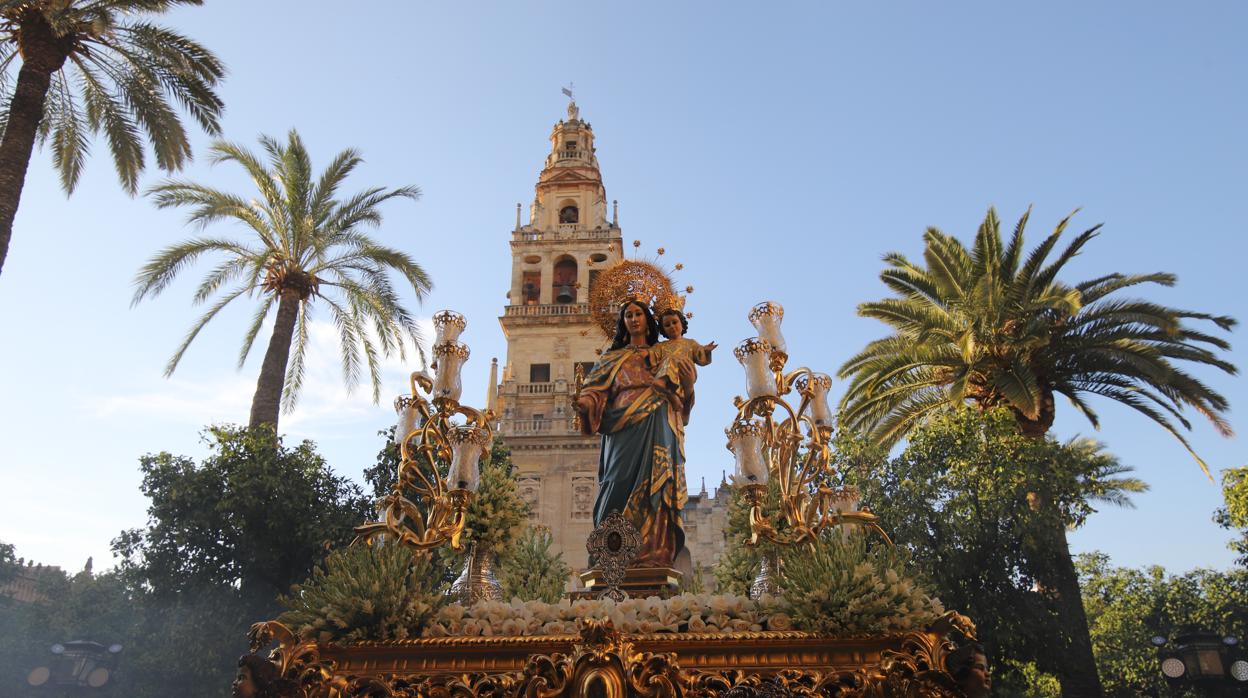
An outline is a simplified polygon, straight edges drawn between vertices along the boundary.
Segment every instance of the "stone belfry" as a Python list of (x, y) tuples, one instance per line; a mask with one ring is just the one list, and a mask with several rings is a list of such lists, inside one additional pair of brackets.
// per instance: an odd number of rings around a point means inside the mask
[(511, 239), (512, 273), (507, 305), (500, 320), (507, 342), (507, 356), (498, 390), (496, 410), (500, 417), (500, 432), (512, 452), (520, 493), (530, 503), (532, 523), (545, 526), (553, 533), (555, 547), (576, 573), (587, 567), (586, 539), (593, 528), (593, 507), (597, 491), (599, 436), (583, 436), (574, 428), (571, 400), (577, 363), (589, 370), (606, 340), (589, 315), (589, 291), (599, 270), (622, 256), (621, 232), (614, 213), (608, 222), (606, 196), (595, 152), (591, 124), (581, 119), (575, 102), (569, 103), (567, 119), (556, 123), (550, 135), (551, 148), (539, 177), (527, 224), (522, 224), (519, 203)]

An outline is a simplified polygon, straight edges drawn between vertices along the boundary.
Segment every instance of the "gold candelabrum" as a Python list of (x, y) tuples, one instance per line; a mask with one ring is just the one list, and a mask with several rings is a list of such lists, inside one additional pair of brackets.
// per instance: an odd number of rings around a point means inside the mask
[(400, 456), (397, 477), (391, 492), (378, 501), (380, 521), (371, 521), (355, 528), (356, 542), (371, 544), (379, 540), (391, 540), (418, 550), (428, 550), (447, 544), (456, 551), (464, 549), (461, 540), (465, 525), (467, 508), (479, 484), (481, 456), (492, 440), (492, 425), (496, 416), (489, 410), (479, 410), (459, 404), (462, 388), (460, 373), (470, 353), (467, 345), (457, 340), (466, 325), (464, 315), (444, 309), (433, 316), (437, 333), (433, 347), (434, 360), (429, 366), (436, 371), (432, 377), (424, 370), (411, 373), (410, 394), (399, 396), (394, 403), (399, 416), (395, 434)]
[[(858, 507), (859, 493), (853, 486), (833, 487), (837, 475), (832, 462), (831, 441), (835, 419), (827, 401), (832, 377), (804, 367), (786, 371), (787, 346), (780, 329), (784, 309), (775, 302), (762, 302), (752, 309), (748, 318), (760, 335), (743, 340), (733, 352), (746, 371), (747, 395), (733, 399), (738, 413), (725, 432), (735, 458), (736, 480), (750, 506), (750, 546), (764, 540), (784, 547), (811, 542), (828, 527), (858, 525), (876, 531), (891, 545), (876, 516)], [(774, 512), (767, 512), (769, 479), (780, 495)], [(764, 577), (770, 564), (775, 567), (775, 560), (763, 560)], [(796, 409), (790, 401), (794, 397), (798, 400)]]

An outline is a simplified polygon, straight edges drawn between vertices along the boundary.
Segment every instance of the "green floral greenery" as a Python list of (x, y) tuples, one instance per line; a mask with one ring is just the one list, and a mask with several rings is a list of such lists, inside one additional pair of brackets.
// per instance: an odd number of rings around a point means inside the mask
[(540, 601), (550, 604), (557, 603), (562, 597), (571, 571), (560, 553), (554, 553), (550, 550), (553, 540), (549, 529), (539, 526), (530, 526), (512, 543), (504, 554), (500, 555), (499, 576), (504, 598), (525, 601)]
[(417, 636), (446, 601), (429, 555), (415, 553), (401, 545), (355, 546), (334, 550), (304, 584), (294, 587), (293, 595), (279, 599), (288, 610), (277, 619), (301, 636), (323, 642), (350, 642), (364, 640), (398, 640)]
[(869, 545), (865, 534), (835, 530), (827, 532), (810, 545), (795, 546), (783, 552), (783, 573), (778, 577), (781, 588), (779, 608), (791, 616), (797, 628), (830, 636), (885, 634), (922, 628), (944, 612), (940, 601), (930, 596), (906, 570), (908, 560), (904, 552), (897, 548)]
[(475, 543), (481, 547), (500, 554), (507, 551), (527, 522), (528, 507), (519, 494), (513, 473), (509, 450), (497, 439), (493, 442), (488, 460), (482, 459), (480, 484), (467, 509), (464, 537), (465, 544)]

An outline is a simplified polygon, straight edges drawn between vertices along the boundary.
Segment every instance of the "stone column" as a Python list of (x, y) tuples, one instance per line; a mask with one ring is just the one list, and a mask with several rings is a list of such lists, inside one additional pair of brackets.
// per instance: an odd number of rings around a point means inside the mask
[(553, 304), (553, 268), (554, 264), (553, 259), (554, 255), (549, 252), (543, 255), (539, 303), (544, 305)]

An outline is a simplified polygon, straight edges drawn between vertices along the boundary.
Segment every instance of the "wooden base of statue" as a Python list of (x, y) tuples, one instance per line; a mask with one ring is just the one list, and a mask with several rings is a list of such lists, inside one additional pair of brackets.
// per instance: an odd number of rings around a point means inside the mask
[(963, 695), (945, 668), (945, 659), (954, 648), (949, 632), (974, 630), (968, 620), (951, 612), (925, 630), (871, 637), (835, 638), (797, 631), (749, 631), (713, 634), (687, 633), (635, 634), (619, 632), (610, 619), (583, 619), (577, 635), (526, 637), (497, 636), (417, 638), (389, 642), (321, 643), (296, 636), (278, 622), (258, 624), (251, 633), (253, 651), (274, 642), (279, 645), (270, 655), (281, 676), (299, 684), (302, 698), (357, 698), (437, 696), (464, 698), (577, 698), (645, 696), (652, 698), (776, 698), (784, 696), (815, 698), (957, 698)]
[(646, 598), (652, 596), (664, 598), (679, 594), (683, 575), (678, 571), (669, 567), (642, 567), (628, 568), (625, 572), (623, 580), (616, 585), (610, 585), (602, 577), (602, 570), (594, 567), (578, 575), (585, 588), (571, 592), (570, 596), (575, 599), (586, 598), (599, 598), (612, 588), (617, 588), (626, 594), (628, 598)]

